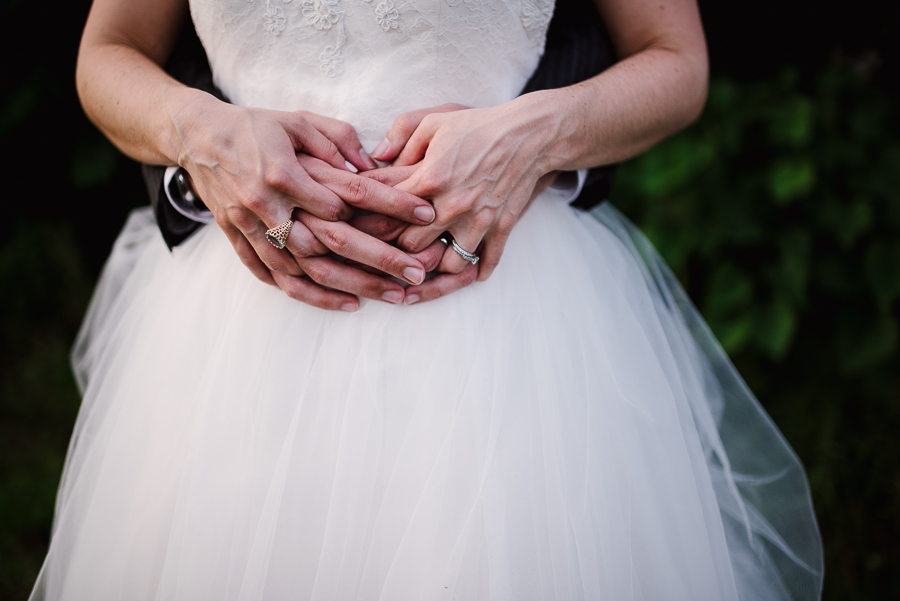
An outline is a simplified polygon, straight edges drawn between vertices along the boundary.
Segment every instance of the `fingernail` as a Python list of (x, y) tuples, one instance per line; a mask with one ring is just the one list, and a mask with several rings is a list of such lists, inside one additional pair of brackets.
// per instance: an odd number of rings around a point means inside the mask
[(389, 139), (385, 138), (376, 147), (371, 154), (375, 158), (381, 159), (382, 155), (389, 149), (390, 145)]
[(435, 218), (435, 212), (433, 206), (421, 206), (414, 209), (414, 215), (417, 219), (426, 223), (431, 223)]
[(345, 160), (345, 165), (348, 169), (349, 170), (354, 173), (358, 173), (358, 169), (351, 163), (350, 162)]
[(358, 309), (358, 305), (354, 303), (350, 302), (348, 302), (341, 305), (341, 310), (347, 312), (354, 312)]
[(405, 299), (405, 304), (407, 305), (411, 305), (417, 303), (420, 299), (419, 295), (414, 294), (410, 294), (412, 295), (408, 295)]
[(403, 292), (396, 290), (389, 290), (384, 293), (382, 297), (385, 301), (389, 303), (396, 304), (400, 303), (403, 299)]
[(425, 274), (423, 270), (418, 268), (412, 267), (407, 267), (402, 272), (404, 279), (415, 285), (420, 284), (424, 279)]
[(374, 169), (378, 167), (372, 158), (365, 150), (361, 148), (359, 154), (361, 161), (366, 165), (367, 169)]

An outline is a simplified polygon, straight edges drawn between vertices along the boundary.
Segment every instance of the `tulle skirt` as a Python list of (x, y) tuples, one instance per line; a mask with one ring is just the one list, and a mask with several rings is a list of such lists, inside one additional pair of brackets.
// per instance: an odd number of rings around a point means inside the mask
[(84, 396), (61, 481), (50, 550), (31, 599), (76, 601), (205, 600), (565, 601), (818, 599), (821, 591), (822, 551), (803, 466), (747, 388), (673, 277), (643, 236), (609, 205), (588, 214), (567, 207), (555, 191), (547, 191), (534, 203), (512, 234), (503, 260), (491, 279), (430, 303), (406, 307), (365, 301), (356, 314), (328, 312), (301, 304), (251, 277), (215, 224), (169, 254), (147, 209), (133, 213), (107, 264), (74, 351), (75, 368)]

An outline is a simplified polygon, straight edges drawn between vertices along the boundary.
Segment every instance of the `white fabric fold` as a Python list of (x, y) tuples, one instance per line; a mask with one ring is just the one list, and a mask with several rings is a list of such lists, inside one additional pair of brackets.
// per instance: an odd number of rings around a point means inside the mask
[(608, 204), (589, 215), (567, 207), (551, 189), (534, 202), (510, 237), (503, 260), (492, 278), (434, 302), (408, 307), (366, 301), (356, 314), (331, 313), (303, 305), (252, 278), (214, 223), (169, 254), (147, 210), (133, 213), (103, 274), (74, 352), (74, 365), (85, 395), (65, 467), (50, 550), (32, 600), (392, 600), (568, 600), (817, 600), (821, 589), (822, 554), (804, 472), (797, 458), (742, 381), (669, 271), (640, 233)]

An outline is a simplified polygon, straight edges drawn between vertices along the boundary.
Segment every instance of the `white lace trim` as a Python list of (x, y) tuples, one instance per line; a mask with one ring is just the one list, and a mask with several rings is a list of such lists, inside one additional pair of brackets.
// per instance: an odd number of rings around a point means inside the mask
[(382, 0), (375, 8), (376, 21), (386, 33), (398, 28), (399, 13), (391, 0)]
[(521, 18), (523, 26), (528, 34), (529, 39), (536, 49), (543, 49), (546, 39), (546, 31), (553, 14), (554, 4), (554, 0), (522, 0), (521, 7)]
[(267, 32), (277, 37), (286, 27), (286, 19), (282, 7), (277, 7), (267, 3), (266, 9), (266, 13), (264, 17), (264, 27)]

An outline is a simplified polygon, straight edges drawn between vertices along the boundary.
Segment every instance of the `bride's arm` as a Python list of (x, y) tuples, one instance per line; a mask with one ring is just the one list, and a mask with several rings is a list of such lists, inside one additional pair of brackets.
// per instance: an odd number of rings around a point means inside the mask
[[(708, 67), (705, 40), (695, 0), (595, 0), (621, 61), (600, 75), (571, 87), (529, 93), (499, 107), (428, 114), (407, 142), (397, 127), (373, 156), (380, 161), (397, 157), (394, 165), (420, 164), (411, 177), (398, 187), (434, 201), (438, 218), (428, 227), (409, 227), (399, 241), (409, 251), (420, 250), (444, 231), (450, 231), (462, 247), (471, 251), (481, 246), (478, 279), (487, 279), (499, 261), (507, 238), (541, 177), (555, 170), (571, 170), (622, 161), (642, 151), (698, 118), (706, 97)], [(457, 274), (470, 265), (449, 249), (439, 269)]]
[[(420, 260), (336, 221), (352, 215), (352, 205), (392, 215), (410, 223), (428, 224), (434, 214), (430, 204), (414, 196), (351, 174), (344, 165), (345, 157), (359, 169), (371, 167), (359, 153), (361, 147), (354, 131), (348, 125), (309, 113), (272, 111), (234, 106), (172, 80), (159, 66), (166, 61), (188, 12), (186, 0), (95, 0), (82, 38), (76, 76), (78, 92), (87, 115), (122, 151), (141, 162), (180, 165), (190, 172), (195, 185), (245, 264), (263, 281), (276, 282), (294, 297), (325, 308), (354, 310), (359, 304), (354, 294), (380, 299), (388, 292), (403, 294), (401, 285), (323, 257), (330, 250), (413, 283), (421, 282), (425, 270)], [(264, 237), (265, 230), (287, 220), (299, 206), (328, 236), (323, 245), (303, 223), (296, 222), (286, 245), (291, 254), (273, 248)], [(296, 153), (303, 151), (330, 167), (327, 181), (312, 177), (299, 163)], [(306, 273), (321, 286), (295, 276)], [(350, 292), (346, 295), (325, 287)]]

